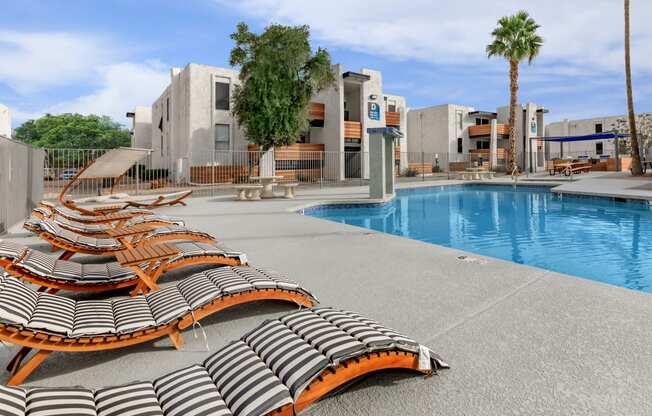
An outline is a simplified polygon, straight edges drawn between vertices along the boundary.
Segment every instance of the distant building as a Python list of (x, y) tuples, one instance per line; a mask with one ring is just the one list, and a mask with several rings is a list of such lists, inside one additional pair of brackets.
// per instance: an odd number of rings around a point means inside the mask
[[(627, 120), (627, 115), (621, 115), (619, 116), (606, 116), (587, 119), (571, 120), (565, 120), (558, 122), (551, 123), (546, 126), (546, 137), (574, 136), (581, 136), (599, 133), (604, 133), (613, 132), (614, 126), (618, 120)], [(598, 157), (601, 155), (606, 155), (615, 156), (615, 144), (614, 140), (597, 140), (593, 141), (585, 141), (567, 142), (563, 143), (547, 142), (547, 154), (549, 159), (578, 156)]]
[[(191, 63), (184, 68), (171, 68), (171, 82), (151, 107), (137, 107), (133, 113), (128, 113), (133, 119), (133, 145), (153, 148), (153, 166), (176, 166), (176, 175), (189, 176), (188, 166), (225, 166), (246, 163), (241, 161), (242, 153), (250, 148), (250, 144), (231, 111), (231, 99), (234, 85), (239, 85), (238, 70)], [(395, 126), (403, 132), (404, 136), (398, 145), (400, 149), (407, 149), (407, 110), (405, 98), (383, 93), (381, 72), (362, 68), (360, 72), (343, 72), (341, 65), (335, 65), (336, 81), (334, 86), (320, 92), (313, 97), (310, 110), (311, 126), (300, 139), (296, 149), (322, 149), (330, 160), (319, 162), (329, 166), (324, 174), (333, 179), (343, 179), (349, 177), (368, 177), (368, 128), (373, 127)], [(397, 163), (406, 166), (407, 160), (399, 158)], [(285, 166), (299, 166), (299, 161), (295, 161)]]
[(10, 138), (12, 137), (11, 114), (9, 108), (1, 104), (0, 105), (0, 136), (4, 136)]
[[(509, 107), (499, 107), (496, 112), (479, 111), (467, 106), (451, 104), (445, 104), (421, 109), (411, 109), (408, 114), (408, 146), (411, 162), (418, 159), (418, 154), (423, 152), (428, 161), (435, 153), (443, 169), (459, 170), (473, 160), (492, 165), (493, 170), (504, 170), (506, 166), (506, 153), (509, 147)], [(518, 139), (516, 143), (517, 163), (522, 170), (537, 171), (545, 169), (544, 152), (543, 144), (533, 138), (544, 136), (544, 115), (548, 110), (536, 104), (529, 103), (518, 107), (516, 125)], [(445, 164), (459, 164), (449, 166)]]

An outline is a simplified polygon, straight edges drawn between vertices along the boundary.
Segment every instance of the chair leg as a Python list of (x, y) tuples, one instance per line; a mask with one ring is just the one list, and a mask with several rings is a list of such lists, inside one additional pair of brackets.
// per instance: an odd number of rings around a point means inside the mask
[(13, 386), (21, 384), (47, 357), (52, 351), (39, 350), (19, 369), (13, 373), (7, 384)]
[(62, 260), (70, 260), (75, 253), (72, 251), (66, 250), (60, 255), (59, 259)]
[(11, 360), (8, 364), (6, 368), (12, 375), (20, 365), (23, 359), (28, 355), (32, 348), (28, 347), (22, 347)]
[(183, 347), (184, 341), (182, 337), (180, 332), (175, 330), (175, 331), (169, 334), (169, 338), (170, 338), (174, 346), (177, 350), (179, 350)]

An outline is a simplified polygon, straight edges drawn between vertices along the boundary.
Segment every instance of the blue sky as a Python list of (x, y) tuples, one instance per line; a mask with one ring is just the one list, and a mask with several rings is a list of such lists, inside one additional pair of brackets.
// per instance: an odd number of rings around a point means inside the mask
[[(546, 42), (534, 66), (522, 65), (520, 99), (549, 107), (549, 120), (625, 113), (625, 104), (622, 50), (622, 0), (507, 0), (450, 2), (446, 0), (394, 0), (313, 2), (302, 0), (158, 0), (95, 0), (5, 1), (0, 19), (0, 102), (13, 109), (14, 126), (45, 113), (74, 112), (107, 114), (126, 124), (124, 113), (137, 105), (150, 105), (169, 81), (169, 68), (194, 62), (226, 67), (232, 42), (228, 39), (238, 21), (245, 21), (257, 32), (271, 22), (311, 25), (313, 46), (327, 47), (333, 59), (351, 70), (370, 68), (382, 70), (386, 92), (407, 96), (409, 106), (415, 108), (445, 103), (463, 104), (490, 111), (508, 102), (507, 66), (502, 60), (488, 60), (483, 49), (490, 40), (489, 34), (499, 17), (526, 8), (542, 26), (541, 30)], [(648, 0), (632, 0), (633, 51), (637, 112), (652, 111), (652, 3)]]

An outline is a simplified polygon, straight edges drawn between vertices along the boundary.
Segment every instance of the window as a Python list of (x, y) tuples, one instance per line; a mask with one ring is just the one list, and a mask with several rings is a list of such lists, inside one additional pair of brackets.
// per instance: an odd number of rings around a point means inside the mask
[[(603, 131), (603, 127), (602, 123), (599, 123), (595, 124), (595, 132), (596, 134), (604, 132)], [(597, 144), (596, 145), (597, 147)]]
[(396, 100), (388, 100), (387, 103), (387, 111), (390, 112), (396, 112), (397, 110), (397, 105)]
[(350, 114), (349, 113), (347, 101), (346, 100), (343, 102), (344, 110), (344, 121), (349, 121)]
[(480, 150), (481, 149), (489, 149), (489, 141), (485, 141), (479, 140), (476, 143), (476, 148)]
[(463, 114), (460, 112), (458, 112), (457, 115), (457, 122), (459, 126), (459, 130), (462, 131), (463, 129)]
[(215, 124), (215, 151), (230, 151), (230, 125), (226, 124)]
[(458, 138), (457, 141), (457, 152), (459, 153), (463, 153), (463, 140), (462, 138)]
[(476, 118), (475, 120), (475, 124), (478, 125), (487, 125), (489, 124), (489, 120), (487, 119), (480, 118)]
[(229, 90), (230, 84), (223, 82), (215, 82), (215, 110), (230, 110), (230, 99)]
[(169, 107), (170, 105), (170, 101), (169, 97), (167, 97), (166, 102), (166, 121), (169, 121), (170, 115), (170, 111)]
[(603, 142), (596, 142), (595, 147), (596, 155), (602, 155), (603, 153)]

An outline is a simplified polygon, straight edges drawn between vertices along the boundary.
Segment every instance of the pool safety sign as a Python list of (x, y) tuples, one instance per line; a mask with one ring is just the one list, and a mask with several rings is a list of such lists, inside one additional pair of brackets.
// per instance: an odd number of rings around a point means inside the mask
[(377, 103), (373, 102), (369, 102), (368, 105), (368, 116), (370, 120), (380, 120), (380, 105)]

